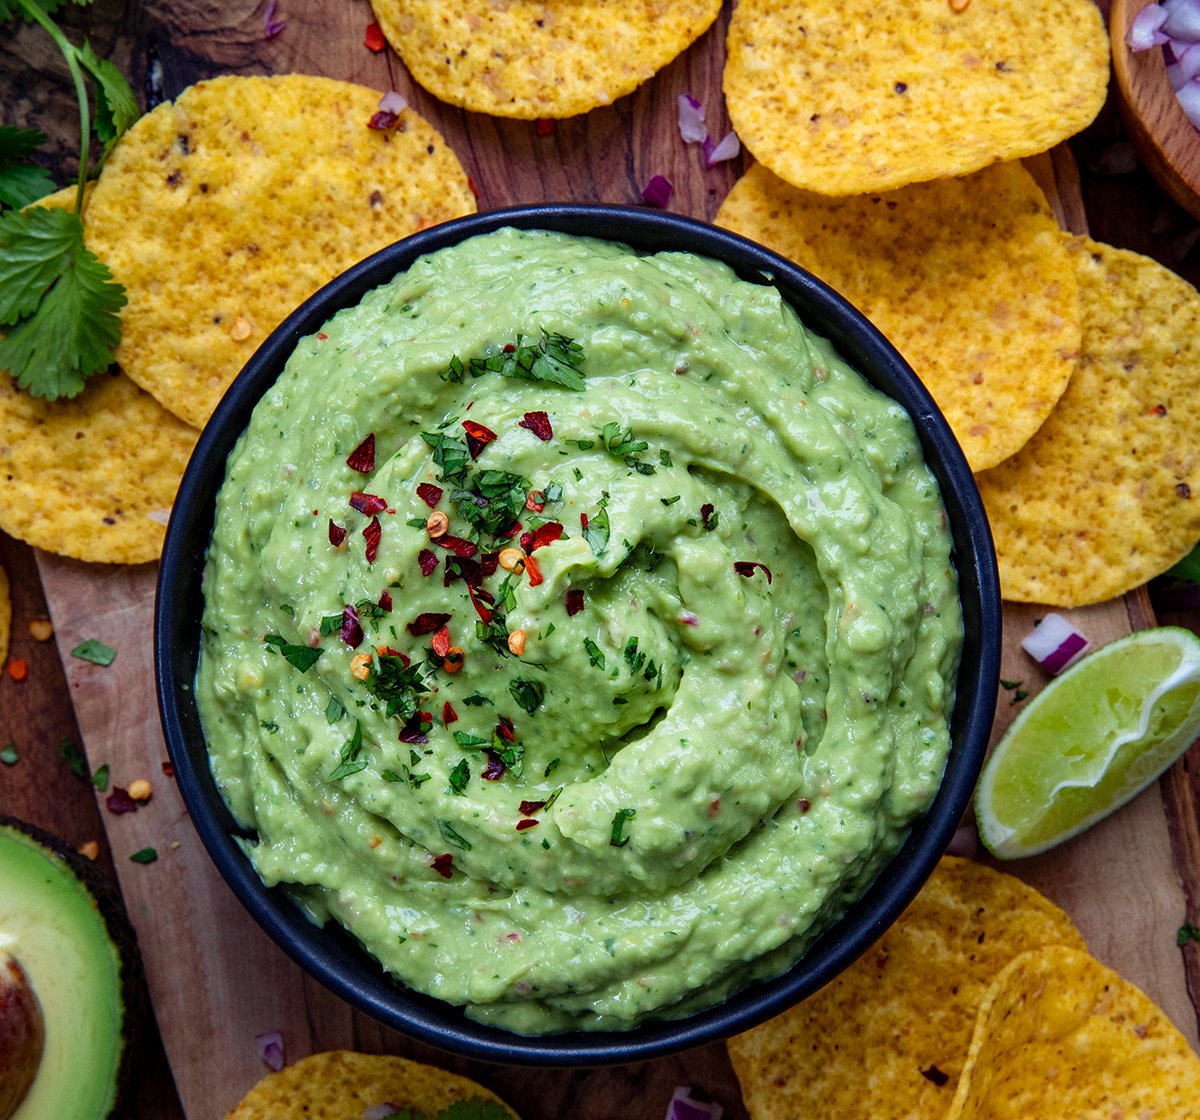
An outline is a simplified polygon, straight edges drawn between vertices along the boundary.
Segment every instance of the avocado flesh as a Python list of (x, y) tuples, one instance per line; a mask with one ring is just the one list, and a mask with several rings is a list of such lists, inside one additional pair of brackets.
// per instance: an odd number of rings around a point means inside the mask
[(11, 824), (0, 824), (0, 949), (19, 961), (41, 1006), (45, 1027), (44, 1047), (37, 1075), (11, 1120), (99, 1120), (110, 1115), (115, 1105), (124, 1039), (121, 957), (93, 896), (60, 855)]

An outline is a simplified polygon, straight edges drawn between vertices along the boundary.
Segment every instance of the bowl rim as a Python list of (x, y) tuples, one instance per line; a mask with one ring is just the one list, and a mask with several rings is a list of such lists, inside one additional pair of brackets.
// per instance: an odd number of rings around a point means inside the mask
[[(360, 1010), (426, 1044), (470, 1058), (511, 1065), (600, 1066), (660, 1057), (726, 1038), (767, 1020), (833, 979), (871, 946), (915, 896), (945, 851), (967, 808), (986, 752), (997, 693), (1001, 627), (999, 583), (990, 530), (967, 460), (931, 396), (887, 339), (844, 299), (807, 271), (757, 243), (708, 223), (664, 211), (601, 204), (553, 203), (506, 208), (470, 215), (420, 231), (367, 257), (308, 298), (266, 338), (218, 404), (186, 468), (169, 521), (157, 579), (153, 633), (156, 689), (162, 727), (177, 784), (199, 836), (225, 881), (267, 934), (310, 975)], [(459, 1008), (394, 982), (338, 923), (314, 926), (279, 888), (266, 888), (236, 840), (245, 834), (229, 814), (212, 778), (192, 691), (199, 645), (200, 583), (225, 461), (259, 399), (276, 380), (299, 340), (431, 251), (505, 227), (564, 232), (622, 243), (641, 253), (682, 250), (724, 261), (742, 278), (778, 288), (809, 329), (825, 337), (870, 382), (904, 406), (912, 418), (928, 464), (937, 476), (953, 538), (965, 632), (951, 725), (952, 747), (938, 792), (901, 847), (862, 896), (782, 976), (749, 984), (715, 1006), (682, 1018), (649, 1022), (623, 1032), (583, 1031), (527, 1036), (470, 1021)]]

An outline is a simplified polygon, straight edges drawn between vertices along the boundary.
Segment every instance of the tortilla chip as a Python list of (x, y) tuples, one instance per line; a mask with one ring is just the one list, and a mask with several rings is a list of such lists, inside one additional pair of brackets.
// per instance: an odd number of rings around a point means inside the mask
[(993, 466), (1017, 451), (1040, 426), (1067, 386), (1080, 346), (1079, 304), (1074, 269), (1045, 196), (1020, 162), (995, 165), (968, 177), (919, 184), (889, 193), (834, 199), (791, 187), (761, 166), (755, 166), (732, 188), (715, 221), (771, 247), (827, 282), (870, 318), (900, 350), (936, 399), (975, 470)]
[(116, 358), (129, 375), (179, 417), (200, 428), (226, 388), (266, 336), (300, 302), (353, 263), (420, 228), (475, 211), (466, 174), (437, 132), (413, 111), (405, 109), (392, 130), (369, 129), (381, 95), (364, 87), (319, 77), (286, 75), (274, 77), (224, 77), (196, 84), (141, 118), (119, 142), (106, 164), (89, 205), (85, 226), (87, 243), (126, 288), (129, 302), (122, 315), (123, 336)]
[(12, 613), (12, 607), (10, 586), (7, 574), (4, 568), (0, 566), (0, 669), (7, 659), (10, 641)]
[(160, 554), (167, 518), (181, 477), (199, 433), (174, 417), (121, 373), (114, 371), (94, 375), (78, 397), (50, 403), (19, 390), (11, 378), (0, 374), (0, 529), (46, 551), (87, 561), (132, 564), (155, 560)]
[(759, 161), (794, 186), (834, 196), (893, 189), (914, 182), (961, 175), (991, 164), (1041, 152), (1081, 130), (1097, 115), (1105, 100), (1109, 69), (1108, 41), (1101, 14), (1092, 0), (970, 0), (960, 12), (941, 0), (739, 0), (729, 26), (724, 87), (731, 120), (743, 142)]
[(1041, 429), (1016, 456), (977, 477), (995, 539), (1004, 599), (1068, 607), (1100, 602), (1141, 585), (1185, 556), (1200, 537), (1200, 295), (1193, 287), (1148, 257), (1080, 238), (1066, 238), (1079, 279), (1083, 335), (1079, 363), (1066, 392)]
[(953, 1097), (957, 1076), (966, 1059), (978, 1008), (995, 974), (1019, 953), (1048, 944), (1067, 944), (1082, 950), (1084, 943), (1065, 913), (1018, 879), (965, 859), (947, 856), (901, 918), (863, 958), (814, 996), (765, 1024), (728, 1041), (728, 1049), (752, 1120), (782, 1120), (855, 1117), (883, 1120), (940, 1117)]
[(444, 1070), (393, 1056), (371, 1055), (341, 1050), (316, 1053), (263, 1078), (228, 1116), (227, 1120), (280, 1120), (303, 1117), (307, 1120), (362, 1120), (365, 1110), (384, 1105), (393, 1106), (398, 1113), (406, 1109), (423, 1114), (429, 1120), (456, 1102), (470, 1100), (490, 1102), (493, 1107), (478, 1113), (478, 1120), (520, 1120), (494, 1093), (473, 1081)]
[(378, 24), (417, 82), (441, 100), (476, 112), (523, 119), (570, 117), (609, 103), (631, 92), (678, 56), (712, 24), (721, 8), (721, 0), (623, 0), (618, 4), (601, 0), (513, 0), (500, 4), (492, 0), (371, 0)]
[(1023, 954), (1011, 962), (995, 980), (983, 1002), (962, 1079), (945, 1120), (999, 1120), (1011, 1117), (1070, 1117), (1079, 1120), (1111, 1120), (1118, 1117), (1175, 1120), (1195, 1118), (1200, 1107), (1200, 1060), (1163, 1012), (1138, 989), (1086, 954), (1058, 946)]

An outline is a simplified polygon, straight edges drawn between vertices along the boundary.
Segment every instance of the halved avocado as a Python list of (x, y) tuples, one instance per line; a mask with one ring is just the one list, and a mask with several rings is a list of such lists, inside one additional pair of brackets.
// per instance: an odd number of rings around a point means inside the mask
[[(115, 1110), (129, 1075), (145, 1006), (144, 981), (134, 933), (117, 895), (95, 869), (62, 841), (26, 823), (0, 816), (0, 964), (6, 956), (16, 963), (35, 999), (45, 1033), (32, 1082), (11, 1114), (11, 1120), (103, 1120)], [(34, 1029), (20, 1005), (27, 998), (13, 972), (9, 969), (10, 996), (17, 1008), (10, 1020), (11, 1039), (0, 1038), (0, 1050), (22, 1045), (29, 1054), (28, 1032)], [(25, 1076), (19, 1069), (12, 1073), (14, 1082)]]

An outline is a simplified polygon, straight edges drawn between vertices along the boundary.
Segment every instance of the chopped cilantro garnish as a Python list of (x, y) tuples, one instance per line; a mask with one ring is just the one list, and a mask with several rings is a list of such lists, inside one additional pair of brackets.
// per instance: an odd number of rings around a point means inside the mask
[(130, 859), (131, 861), (142, 864), (147, 864), (155, 862), (158, 857), (156, 849), (152, 847), (146, 847), (131, 854)]
[[(445, 840), (463, 850), (470, 851), (472, 846), (465, 838), (461, 836), (449, 822), (442, 820), (438, 821), (440, 831)], [(466, 765), (464, 760), (462, 766)]]
[(337, 781), (365, 769), (367, 765), (367, 761), (358, 757), (362, 748), (362, 736), (361, 721), (356, 719), (354, 731), (351, 737), (343, 744), (340, 755), (339, 764), (329, 776), (327, 780), (331, 782)]
[(532, 715), (544, 700), (545, 688), (541, 683), (532, 680), (517, 678), (510, 682), (509, 689), (519, 705), (528, 713)]
[(332, 695), (325, 709), (325, 716), (327, 723), (332, 724), (337, 722), (346, 714), (346, 710), (339, 698)]
[(93, 787), (100, 792), (104, 792), (108, 791), (110, 768), (108, 764), (103, 764), (94, 772), (91, 779)]
[(73, 657), (102, 666), (108, 666), (114, 661), (117, 654), (115, 649), (96, 639), (88, 639), (74, 647), (70, 652)]
[(454, 489), (450, 496), (459, 515), (478, 532), (496, 536), (512, 526), (525, 506), (530, 488), (528, 481), (518, 475), (500, 470), (486, 469), (471, 476), (469, 487)]
[(461, 746), (469, 748), (489, 748), (493, 740), (462, 731), (455, 731), (453, 734), (455, 741)]
[(1023, 683), (1023, 681), (1013, 681), (1001, 679), (999, 682), (1004, 689), (1010, 691), (1019, 688)]
[(617, 811), (613, 819), (610, 846), (624, 847), (628, 842), (628, 837), (623, 834), (625, 824), (636, 817), (636, 809), (630, 808), (622, 808)]
[(431, 448), (434, 461), (441, 471), (440, 480), (460, 484), (465, 482), (470, 463), (470, 457), (467, 445), (464, 441), (444, 433), (421, 432), (422, 437)]
[(448, 776), (449, 788), (452, 793), (460, 795), (464, 793), (470, 777), (469, 765), (466, 759), (461, 759)]
[(0, 762), (10, 766), (15, 765), (19, 760), (19, 755), (13, 741), (8, 741), (0, 749)]
[(368, 599), (363, 599), (354, 604), (356, 613), (361, 621), (378, 621), (390, 612), (376, 601)]
[(659, 460), (661, 465), (668, 468), (673, 467), (673, 462), (669, 450), (664, 448), (659, 450)]
[(264, 643), (270, 647), (274, 647), (287, 661), (302, 672), (307, 672), (323, 653), (321, 648), (312, 648), (307, 646), (287, 643), (283, 637), (277, 634), (266, 634), (263, 639)]
[(60, 744), (60, 757), (69, 767), (74, 775), (84, 781), (89, 781), (88, 765), (85, 758), (79, 747), (70, 740), (64, 738)]
[(601, 556), (607, 547), (610, 535), (610, 523), (605, 500), (599, 502), (599, 512), (588, 519), (587, 527), (583, 529), (582, 535), (597, 557)]
[(561, 761), (559, 758), (555, 758), (548, 762), (543, 772), (543, 777), (548, 778), (553, 771), (558, 767)]
[(660, 502), (665, 506), (668, 507), (680, 501), (681, 496), (677, 494), (666, 498), (660, 498)]
[(589, 656), (590, 663), (594, 666), (603, 669), (606, 667), (605, 656), (603, 652), (595, 642), (590, 638), (584, 638), (583, 644)]
[(480, 693), (475, 693), (467, 697), (463, 698), (462, 703), (468, 706), (475, 706), (492, 705), (492, 700), (486, 696)]
[(386, 703), (386, 714), (388, 718), (397, 717), (406, 721), (416, 713), (419, 697), (428, 691), (420, 667), (417, 663), (406, 665), (404, 658), (398, 654), (378, 653), (367, 678), (366, 685), (371, 694)]
[(549, 483), (542, 491), (544, 498), (547, 503), (557, 502), (561, 500), (564, 492), (561, 484), (555, 483)]
[(319, 625), (319, 634), (323, 637), (340, 632), (344, 616), (340, 613), (335, 615), (322, 616)]
[(517, 341), (486, 357), (473, 357), (466, 364), (457, 356), (453, 356), (439, 375), (443, 381), (462, 382), (468, 369), (474, 378), (493, 371), (504, 376), (552, 384), (576, 391), (584, 390), (584, 382), (580, 372), (584, 358), (582, 347), (573, 340), (564, 336), (547, 332), (543, 328), (541, 341), (531, 345), (525, 343), (524, 336), (518, 336)]
[(1183, 947), (1191, 942), (1200, 942), (1200, 927), (1190, 923), (1187, 923), (1179, 927), (1176, 937), (1176, 942), (1179, 947)]

